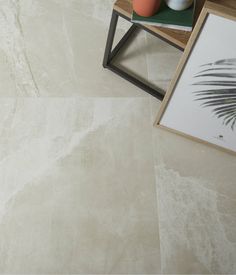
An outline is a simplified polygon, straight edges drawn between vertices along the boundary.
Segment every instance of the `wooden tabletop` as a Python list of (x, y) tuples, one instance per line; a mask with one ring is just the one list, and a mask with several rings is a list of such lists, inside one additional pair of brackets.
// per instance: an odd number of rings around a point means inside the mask
[[(183, 49), (185, 48), (190, 37), (191, 33), (186, 31), (176, 30), (166, 28), (158, 27), (147, 25), (145, 25), (146, 28), (152, 31), (171, 42), (180, 47)], [(133, 11), (132, 6), (132, 0), (117, 0), (114, 6), (114, 9), (120, 13), (131, 19), (132, 11)], [(196, 15), (195, 21), (196, 21), (204, 4), (205, 0), (197, 0)], [(236, 0), (232, 0), (230, 1), (235, 1), (236, 3)], [(224, 1), (226, 0), (221, 0)]]
[(210, 0), (207, 2), (211, 2), (221, 5), (221, 6), (230, 8), (234, 10), (236, 9), (236, 0)]

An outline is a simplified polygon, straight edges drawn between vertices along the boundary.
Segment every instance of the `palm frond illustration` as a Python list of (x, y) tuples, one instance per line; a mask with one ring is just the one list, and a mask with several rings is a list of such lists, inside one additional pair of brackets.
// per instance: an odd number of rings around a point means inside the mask
[(200, 101), (203, 108), (210, 108), (213, 113), (217, 118), (222, 120), (222, 124), (230, 127), (233, 131), (236, 127), (236, 58), (234, 59), (225, 59), (219, 60), (213, 63), (209, 63), (201, 65), (200, 71), (193, 77), (198, 81), (192, 84), (194, 86), (199, 89), (194, 92), (195, 100)]

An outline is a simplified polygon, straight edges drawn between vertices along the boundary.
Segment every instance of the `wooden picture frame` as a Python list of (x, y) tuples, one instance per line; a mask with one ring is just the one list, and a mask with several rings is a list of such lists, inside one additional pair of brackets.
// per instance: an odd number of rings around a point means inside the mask
[[(234, 121), (230, 116), (229, 110), (226, 117), (222, 116), (222, 111), (217, 109), (216, 104), (226, 104), (225, 99), (221, 99), (225, 90), (224, 98), (227, 93), (233, 93), (231, 101), (227, 101), (228, 110), (232, 103), (236, 114), (236, 74), (236, 3), (228, 0), (230, 4), (229, 7), (220, 4), (207, 1), (204, 6), (198, 20), (187, 46), (181, 59), (174, 77), (171, 82), (158, 114), (155, 125), (160, 128), (165, 129), (196, 141), (201, 142), (230, 153), (236, 154), (236, 115)], [(222, 51), (222, 47), (221, 43), (216, 43), (218, 39), (224, 39), (224, 36), (230, 37), (233, 42), (232, 46), (235, 50), (235, 55), (227, 48), (225, 54), (226, 59), (211, 60), (210, 57), (205, 64), (198, 65), (198, 70), (201, 66), (201, 71), (191, 75), (192, 78), (188, 77), (193, 70), (194, 65), (198, 63), (197, 57), (197, 53), (203, 52), (204, 46), (208, 52), (208, 56), (211, 56), (211, 51), (218, 54), (217, 47)], [(191, 113), (189, 105), (185, 104), (190, 102), (193, 106), (194, 118), (193, 123), (196, 127), (192, 125), (188, 128)], [(206, 35), (211, 25), (215, 28), (214, 21), (219, 23), (220, 28), (209, 34), (209, 39)], [(212, 127), (220, 123), (222, 125), (218, 132), (224, 132), (225, 136), (220, 134), (214, 135), (215, 128)], [(189, 79), (196, 81), (197, 78), (204, 80), (193, 84), (186, 84)], [(210, 43), (212, 34), (212, 42), (206, 47), (205, 43), (208, 38)], [(203, 113), (207, 114), (208, 109), (209, 116), (204, 120)], [(208, 76), (211, 80), (204, 81)], [(221, 76), (221, 82), (216, 78)], [(200, 130), (202, 124), (205, 128)], [(214, 102), (212, 99), (214, 90)], [(228, 43), (227, 47), (232, 47)], [(203, 86), (207, 86), (204, 91)], [(224, 25), (228, 28), (223, 29)], [(186, 90), (192, 90), (192, 93)], [(222, 101), (219, 103), (219, 97)], [(199, 119), (197, 115), (199, 111)]]

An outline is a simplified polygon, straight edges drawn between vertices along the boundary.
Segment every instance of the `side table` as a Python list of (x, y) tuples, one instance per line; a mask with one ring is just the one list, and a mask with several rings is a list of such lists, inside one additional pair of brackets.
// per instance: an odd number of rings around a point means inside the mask
[[(117, 0), (114, 5), (110, 24), (106, 46), (105, 51), (103, 63), (103, 67), (108, 69), (142, 89), (160, 100), (163, 100), (165, 92), (158, 88), (153, 88), (150, 83), (143, 81), (139, 79), (126, 72), (117, 66), (113, 64), (113, 60), (123, 47), (128, 41), (131, 37), (138, 29), (142, 29), (148, 32), (180, 50), (184, 50), (187, 44), (191, 34), (191, 32), (170, 29), (164, 28), (141, 24), (133, 23), (130, 28), (116, 46), (112, 50), (114, 38), (119, 17), (123, 18), (130, 22), (131, 22), (132, 10), (132, 0)], [(195, 21), (197, 19), (204, 4), (205, 0), (197, 0), (196, 15)]]

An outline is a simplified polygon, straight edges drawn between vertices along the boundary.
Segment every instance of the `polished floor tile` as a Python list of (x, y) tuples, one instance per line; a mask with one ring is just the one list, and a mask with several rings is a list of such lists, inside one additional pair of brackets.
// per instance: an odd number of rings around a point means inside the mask
[[(118, 96), (131, 97), (146, 96), (133, 85), (127, 85), (126, 81), (103, 69), (102, 64), (112, 5), (112, 1), (83, 1), (46, 0), (22, 1), (4, 0), (0, 15), (0, 36), (1, 40), (0, 51), (0, 57), (1, 63), (0, 68), (3, 72), (0, 76), (0, 96), (97, 96)], [(137, 67), (140, 74), (147, 78), (147, 67), (145, 55), (141, 54), (145, 38), (141, 36), (134, 41), (120, 58), (130, 71), (135, 71)], [(117, 31), (117, 40), (122, 37), (128, 27), (121, 19)]]
[(77, 274), (151, 274), (160, 272), (160, 258), (157, 205), (155, 187), (155, 175), (150, 141), (152, 133), (148, 99), (38, 99), (0, 99), (1, 111), (1, 156), (0, 173), (1, 177), (0, 242), (0, 273), (41, 274)]
[(148, 78), (151, 83), (155, 86), (159, 87), (166, 91), (178, 65), (182, 52), (174, 47), (159, 39), (154, 38), (151, 34), (147, 34), (146, 39), (146, 53), (148, 73)]
[[(0, 5), (0, 213), (0, 273), (6, 274), (236, 274), (236, 189), (235, 185), (236, 167), (235, 157), (153, 127), (153, 123), (160, 107), (161, 102), (101, 67), (110, 18), (113, 0), (1, 0)], [(115, 62), (130, 72), (140, 75), (166, 91), (181, 56), (181, 52), (141, 31), (121, 53)], [(120, 39), (130, 25), (123, 20), (119, 20), (115, 42)]]
[(159, 207), (160, 242), (161, 246), (162, 272), (168, 274), (234, 274), (236, 269), (236, 226), (236, 197), (235, 172), (236, 168), (235, 157), (221, 152), (203, 144), (197, 143), (159, 129), (155, 129), (154, 133), (156, 144), (155, 152), (156, 160), (156, 178)]

